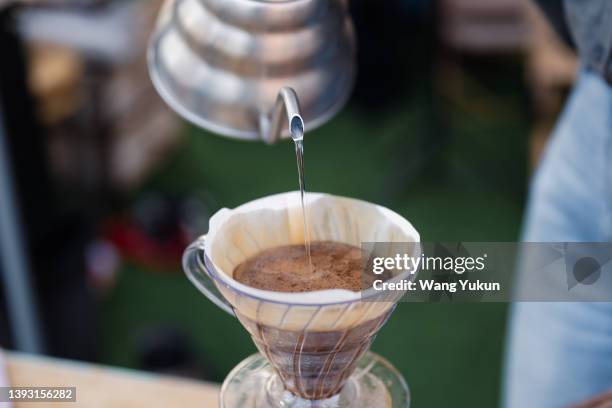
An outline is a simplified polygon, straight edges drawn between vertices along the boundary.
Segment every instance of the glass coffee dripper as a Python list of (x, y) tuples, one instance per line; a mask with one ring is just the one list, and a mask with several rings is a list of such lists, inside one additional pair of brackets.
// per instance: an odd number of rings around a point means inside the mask
[[(248, 331), (260, 353), (249, 357), (232, 370), (222, 385), (220, 407), (408, 407), (410, 399), (408, 386), (397, 370), (386, 360), (368, 351), (375, 336), (391, 314), (403, 292), (378, 294), (371, 289), (360, 292), (333, 290), (299, 293), (282, 293), (251, 288), (232, 279), (231, 274), (237, 264), (265, 248), (303, 242), (303, 225), (300, 221), (301, 209), (295, 200), (299, 193), (286, 193), (260, 199), (231, 210), (223, 209), (211, 218), (209, 233), (197, 240), (184, 252), (183, 265), (187, 276), (198, 289), (220, 308), (235, 316)], [(413, 243), (414, 252), (418, 250), (419, 235), (408, 221), (388, 209), (361, 201), (328, 195), (308, 193), (306, 201), (313, 240), (330, 240), (357, 245), (361, 242), (394, 240)], [(390, 279), (397, 280), (407, 278), (401, 274)]]

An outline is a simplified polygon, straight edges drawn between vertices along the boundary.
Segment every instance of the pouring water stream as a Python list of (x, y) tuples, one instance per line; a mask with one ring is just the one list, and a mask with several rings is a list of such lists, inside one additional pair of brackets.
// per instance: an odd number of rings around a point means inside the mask
[[(281, 136), (283, 123), (288, 123), (289, 127), (289, 133), (295, 145), (302, 211), (304, 232), (304, 241), (305, 251), (308, 256), (310, 270), (314, 272), (311, 254), (311, 237), (307, 218), (307, 214), (304, 200), (305, 196), (304, 159), (304, 122), (300, 113), (300, 109), (298, 97), (294, 89), (287, 87), (283, 87), (279, 91), (274, 108), (271, 113), (271, 117), (265, 114), (260, 117), (260, 124), (261, 132), (265, 141), (270, 144), (279, 140)], [(288, 122), (283, 122), (285, 117)]]
[(310, 231), (308, 227), (307, 217), (304, 199), (305, 193), (304, 159), (304, 128), (302, 118), (295, 116), (291, 119), (290, 128), (290, 133), (295, 145), (298, 173), (303, 220), (304, 232), (304, 240), (305, 250), (308, 256), (310, 268), (311, 271), (314, 271), (312, 263), (311, 250), (310, 246), (311, 242)]

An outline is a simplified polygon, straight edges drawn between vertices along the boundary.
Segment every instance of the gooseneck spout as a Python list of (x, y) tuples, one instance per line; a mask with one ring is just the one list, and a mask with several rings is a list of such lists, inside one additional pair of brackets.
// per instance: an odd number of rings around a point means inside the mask
[(284, 87), (279, 90), (278, 96), (271, 115), (262, 115), (260, 118), (260, 131), (262, 139), (268, 144), (272, 144), (276, 142), (281, 138), (285, 114), (287, 119), (289, 133), (292, 139), (297, 140), (302, 140), (304, 133), (304, 123), (301, 114), (298, 97), (294, 89), (288, 87)]

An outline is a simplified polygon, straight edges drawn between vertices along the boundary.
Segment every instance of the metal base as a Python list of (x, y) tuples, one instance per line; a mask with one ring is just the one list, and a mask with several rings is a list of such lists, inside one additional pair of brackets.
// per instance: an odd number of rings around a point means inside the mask
[(349, 378), (339, 394), (328, 399), (322, 400), (306, 400), (298, 397), (285, 390), (279, 378), (263, 356), (258, 353), (251, 356), (244, 360), (231, 371), (221, 387), (220, 408), (233, 408), (237, 407), (262, 408), (290, 407), (295, 408), (339, 408), (343, 407), (362, 408), (410, 408), (410, 395), (408, 385), (398, 371), (385, 359), (369, 351), (360, 361), (354, 373)]

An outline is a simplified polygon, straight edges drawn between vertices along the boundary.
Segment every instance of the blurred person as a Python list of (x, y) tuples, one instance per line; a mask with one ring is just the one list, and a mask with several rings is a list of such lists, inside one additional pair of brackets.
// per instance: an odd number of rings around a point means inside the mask
[[(554, 131), (532, 182), (522, 238), (527, 242), (611, 242), (612, 235), (612, 0), (536, 0), (562, 37), (571, 41), (578, 51), (581, 67), (575, 86)], [(610, 396), (583, 403), (594, 396), (612, 388), (612, 303), (560, 303), (535, 302), (513, 304), (509, 326), (503, 398), (505, 408), (532, 407), (587, 407), (612, 406)]]

